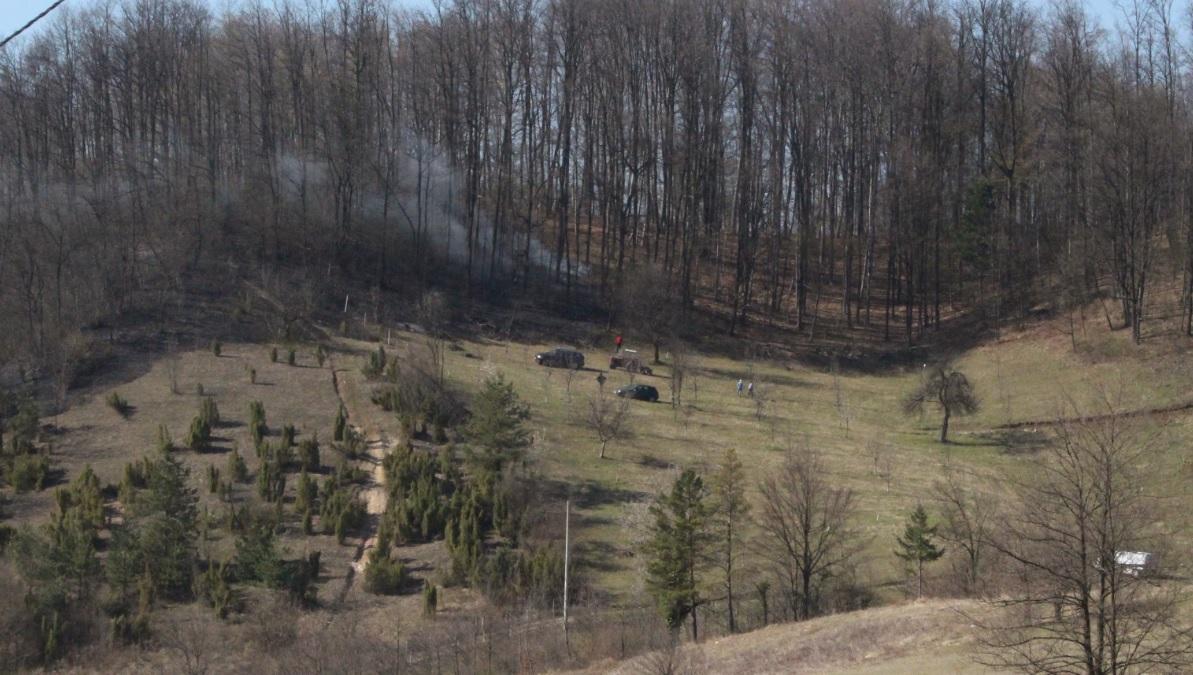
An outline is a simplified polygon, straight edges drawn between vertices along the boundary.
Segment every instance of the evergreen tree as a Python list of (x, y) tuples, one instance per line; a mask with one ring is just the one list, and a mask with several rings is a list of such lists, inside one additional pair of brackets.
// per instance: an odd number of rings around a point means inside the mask
[(517, 461), (531, 441), (530, 432), (522, 425), (529, 417), (529, 410), (520, 400), (511, 383), (507, 382), (502, 374), (488, 378), (473, 404), (472, 415), (463, 431), (469, 443), (468, 459), (486, 480), (491, 480), (500, 474), (506, 464)]
[(248, 478), (248, 470), (247, 465), (243, 457), (239, 452), (238, 448), (234, 448), (228, 455), (227, 464), (227, 473), (229, 477), (237, 482), (242, 483), (247, 482)]
[(269, 524), (259, 523), (246, 529), (236, 541), (236, 563), (238, 576), (245, 581), (260, 583), (271, 588), (280, 587), (284, 580), (284, 563), (276, 548), (273, 528)]
[(743, 467), (734, 449), (730, 448), (725, 451), (717, 471), (712, 478), (711, 483), (715, 509), (713, 524), (716, 540), (715, 562), (724, 576), (723, 583), (726, 595), (729, 630), (736, 633), (737, 628), (734, 599), (734, 579), (740, 573), (737, 564), (744, 551), (744, 535), (750, 506), (745, 497), (745, 477)]
[(901, 559), (913, 565), (915, 570), (917, 581), (917, 598), (922, 597), (923, 583), (923, 564), (935, 561), (943, 555), (944, 549), (936, 546), (934, 541), (937, 535), (937, 525), (928, 525), (928, 515), (921, 504), (917, 504), (908, 521), (902, 536), (897, 536), (898, 549), (895, 554)]
[(698, 640), (697, 610), (702, 601), (699, 590), (700, 577), (711, 542), (709, 523), (711, 512), (708, 492), (703, 480), (695, 471), (688, 469), (679, 476), (669, 494), (661, 495), (650, 511), (654, 519), (648, 544), (647, 587), (656, 600), (669, 627), (676, 631), (690, 615), (692, 617), (692, 640)]
[(147, 478), (147, 490), (137, 496), (135, 512), (139, 521), (136, 526), (138, 546), (146, 569), (156, 591), (163, 596), (178, 599), (188, 598), (192, 589), (193, 570), (196, 557), (197, 516), (197, 494), (189, 484), (189, 470), (172, 455), (162, 455), (151, 463)]
[(337, 411), (334, 424), (333, 440), (337, 442), (344, 442), (347, 428), (347, 412), (342, 403)]

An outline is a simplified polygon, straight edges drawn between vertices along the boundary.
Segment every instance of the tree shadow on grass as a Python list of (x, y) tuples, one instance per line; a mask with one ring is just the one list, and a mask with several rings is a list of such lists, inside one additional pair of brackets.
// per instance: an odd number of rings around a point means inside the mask
[(579, 566), (586, 570), (609, 573), (622, 570), (626, 565), (626, 560), (630, 554), (607, 541), (591, 540), (590, 541), (576, 542), (573, 546), (573, 553)]
[(586, 510), (613, 504), (638, 502), (650, 498), (648, 494), (640, 491), (611, 487), (590, 479), (579, 482), (571, 482), (548, 479), (542, 483), (542, 494), (549, 499), (561, 501), (570, 498), (575, 508)]
[(1004, 454), (1013, 455), (1029, 455), (1037, 453), (1051, 445), (1052, 439), (1050, 435), (1043, 431), (1028, 429), (1006, 429), (981, 433), (976, 436), (991, 445), (998, 446)]

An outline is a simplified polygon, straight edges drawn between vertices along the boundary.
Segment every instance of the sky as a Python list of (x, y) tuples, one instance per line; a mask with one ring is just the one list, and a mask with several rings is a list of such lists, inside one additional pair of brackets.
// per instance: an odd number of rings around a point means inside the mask
[[(0, 0), (0, 36), (8, 36), (51, 4), (53, 0)], [(1105, 28), (1110, 29), (1116, 24), (1121, 16), (1121, 11), (1116, 7), (1121, 0), (1085, 0), (1086, 6)], [(44, 19), (39, 25), (47, 24), (54, 15), (66, 8), (84, 8), (96, 0), (67, 0), (64, 4)], [(405, 5), (428, 9), (431, 5), (431, 0), (398, 0)], [(1176, 19), (1179, 25), (1184, 23), (1186, 0), (1177, 0)], [(214, 10), (218, 10), (228, 4), (229, 0), (205, 0)], [(1049, 5), (1051, 0), (1032, 0), (1041, 5)]]

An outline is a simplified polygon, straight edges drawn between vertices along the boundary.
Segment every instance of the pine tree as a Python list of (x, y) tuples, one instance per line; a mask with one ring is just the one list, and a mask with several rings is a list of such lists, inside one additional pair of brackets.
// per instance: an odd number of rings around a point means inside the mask
[(711, 481), (715, 510), (713, 524), (716, 540), (715, 561), (724, 575), (723, 583), (726, 595), (729, 630), (736, 633), (737, 628), (734, 599), (734, 580), (739, 571), (736, 564), (744, 551), (744, 534), (750, 506), (745, 497), (745, 477), (743, 467), (734, 449), (730, 448), (725, 451), (717, 471)]
[(337, 442), (344, 442), (347, 428), (347, 412), (342, 403), (337, 411), (337, 413), (334, 424), (333, 440)]
[(137, 527), (139, 549), (156, 591), (167, 597), (182, 599), (189, 597), (192, 589), (192, 576), (196, 553), (197, 519), (198, 517), (196, 492), (189, 484), (189, 470), (172, 455), (164, 455), (153, 462), (147, 476), (147, 490), (138, 495), (135, 510), (139, 520)]
[(921, 504), (918, 505), (909, 518), (902, 536), (897, 536), (897, 541), (899, 548), (895, 553), (899, 558), (914, 565), (917, 579), (917, 598), (922, 597), (923, 583), (923, 564), (935, 561), (943, 555), (944, 549), (936, 546), (934, 542), (937, 531), (937, 526), (928, 524), (928, 515)]
[(482, 390), (477, 396), (472, 409), (472, 414), (464, 431), (469, 444), (468, 459), (487, 480), (492, 480), (501, 473), (505, 465), (518, 460), (531, 441), (530, 432), (522, 425), (529, 417), (529, 410), (521, 401), (511, 384), (500, 374), (487, 379)]
[(239, 452), (238, 448), (235, 448), (229, 453), (227, 461), (227, 473), (231, 479), (244, 484), (248, 479), (248, 469), (243, 457)]
[(434, 617), (437, 612), (438, 606), (438, 594), (436, 586), (428, 582), (424, 587), (423, 596), (423, 610), (424, 616), (430, 618)]
[(703, 480), (695, 471), (688, 469), (679, 476), (669, 494), (661, 495), (650, 511), (654, 519), (648, 544), (647, 587), (658, 603), (668, 625), (673, 630), (678, 630), (686, 619), (691, 615), (693, 641), (698, 640), (697, 610), (702, 601), (699, 589), (700, 577), (711, 541), (709, 526), (711, 508), (708, 502), (709, 495)]

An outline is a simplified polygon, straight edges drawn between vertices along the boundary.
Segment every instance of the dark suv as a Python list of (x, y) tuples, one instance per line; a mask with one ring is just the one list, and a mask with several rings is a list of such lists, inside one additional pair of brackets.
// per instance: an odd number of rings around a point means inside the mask
[(585, 360), (583, 354), (573, 349), (562, 347), (557, 347), (551, 350), (537, 354), (535, 358), (536, 362), (541, 366), (575, 369), (580, 369), (584, 367)]
[(657, 402), (659, 398), (658, 390), (652, 386), (638, 383), (640, 384), (633, 384), (617, 389), (615, 393), (618, 397), (627, 397), (632, 399), (653, 402)]

